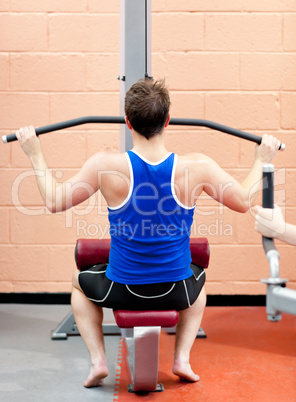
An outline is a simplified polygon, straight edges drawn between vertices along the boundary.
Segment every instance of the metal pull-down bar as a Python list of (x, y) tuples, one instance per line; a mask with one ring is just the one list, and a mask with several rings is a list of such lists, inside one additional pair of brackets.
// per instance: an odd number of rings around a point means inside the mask
[[(262, 139), (261, 137), (250, 133), (207, 120), (201, 119), (194, 119), (172, 118), (169, 124), (172, 125), (195, 126), (208, 128), (222, 132), (260, 144)], [(124, 117), (118, 116), (87, 116), (78, 118), (36, 128), (36, 134), (39, 135), (84, 124), (95, 123), (125, 124), (125, 120)], [(15, 133), (2, 137), (2, 141), (5, 143), (17, 140)], [(125, 142), (126, 146), (129, 141), (129, 130), (126, 125), (124, 128)], [(279, 149), (283, 151), (286, 145), (282, 143)], [(123, 135), (121, 131), (121, 136)]]

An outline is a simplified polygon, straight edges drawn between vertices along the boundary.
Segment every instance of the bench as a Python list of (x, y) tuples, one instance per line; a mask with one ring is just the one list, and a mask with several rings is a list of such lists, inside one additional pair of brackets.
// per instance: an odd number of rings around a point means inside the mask
[[(113, 313), (117, 324), (121, 331), (127, 347), (128, 353), (128, 365), (130, 373), (131, 383), (128, 387), (129, 392), (150, 391), (164, 391), (163, 385), (158, 383), (159, 340), (161, 328), (165, 328), (176, 327), (178, 320), (178, 312), (174, 310), (164, 311), (140, 311), (114, 310)], [(110, 239), (78, 239), (75, 251), (75, 257), (78, 270), (83, 270), (99, 263), (108, 263), (110, 247)], [(203, 268), (208, 268), (210, 254), (208, 242), (206, 238), (192, 238), (190, 241), (191, 257), (193, 263)]]

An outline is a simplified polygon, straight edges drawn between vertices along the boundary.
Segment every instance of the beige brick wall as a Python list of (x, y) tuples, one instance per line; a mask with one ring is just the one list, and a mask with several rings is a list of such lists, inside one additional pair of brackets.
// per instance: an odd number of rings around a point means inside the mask
[[(171, 92), (173, 117), (208, 119), (260, 135), (266, 132), (276, 135), (287, 145), (287, 150), (276, 157), (276, 201), (285, 208), (286, 218), (296, 224), (296, 139), (295, 135), (296, 123), (296, 2), (291, 0), (215, 0), (208, 2), (201, 0), (152, 0), (152, 73), (154, 77), (165, 77)], [(119, 115), (119, 83), (116, 78), (119, 72), (119, 0), (109, 2), (101, 0), (1, 0), (0, 5), (0, 126), (2, 135), (28, 124), (39, 126), (85, 115)], [(99, 195), (71, 211), (51, 216), (43, 207), (28, 160), (20, 150), (17, 143), (0, 145), (0, 292), (66, 292), (71, 290), (71, 275), (74, 268), (74, 248), (77, 237), (106, 237), (107, 225), (106, 206)], [(207, 236), (211, 245), (211, 265), (208, 271), (207, 290), (209, 294), (265, 294), (265, 286), (260, 283), (260, 279), (268, 276), (268, 266), (262, 249), (260, 236), (254, 231), (254, 219), (251, 213), (241, 215), (220, 207), (213, 201), (203, 197), (198, 205), (193, 226), (193, 236)], [(57, 178), (62, 180), (72, 175), (92, 153), (102, 149), (119, 150), (119, 127), (115, 125), (88, 125), (46, 135), (41, 138), (47, 160)], [(173, 151), (180, 153), (195, 151), (207, 153), (238, 179), (244, 178), (253, 160), (254, 144), (220, 133), (204, 129), (169, 127), (167, 137), (167, 146)], [(289, 287), (296, 288), (296, 248), (277, 242), (281, 257), (281, 275), (290, 279)]]

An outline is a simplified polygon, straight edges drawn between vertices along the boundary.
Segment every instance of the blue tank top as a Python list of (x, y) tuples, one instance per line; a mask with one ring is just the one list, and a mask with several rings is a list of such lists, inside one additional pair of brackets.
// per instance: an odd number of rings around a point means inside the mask
[(192, 274), (190, 266), (191, 258), (189, 237), (193, 220), (194, 207), (186, 207), (177, 198), (174, 188), (174, 176), (177, 160), (177, 154), (169, 153), (164, 159), (156, 163), (152, 163), (134, 151), (127, 151), (126, 156), (129, 164), (130, 176), (130, 189), (126, 200), (120, 205), (116, 207), (108, 207), (108, 213), (110, 225), (111, 247), (106, 275), (110, 280), (125, 284), (143, 284), (178, 281), (189, 278)]

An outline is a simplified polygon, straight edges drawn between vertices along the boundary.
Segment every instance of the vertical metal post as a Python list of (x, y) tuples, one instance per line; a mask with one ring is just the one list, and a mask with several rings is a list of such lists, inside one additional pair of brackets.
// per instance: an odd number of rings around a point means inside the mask
[[(138, 80), (142, 78), (151, 76), (151, 0), (120, 0), (120, 76), (120, 113), (124, 116), (124, 103), (125, 95), (129, 88)], [(121, 125), (120, 140), (120, 151), (123, 152), (132, 148), (132, 139), (130, 131), (126, 125)]]

